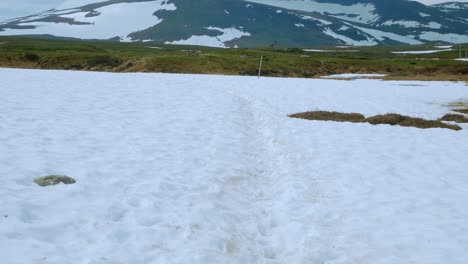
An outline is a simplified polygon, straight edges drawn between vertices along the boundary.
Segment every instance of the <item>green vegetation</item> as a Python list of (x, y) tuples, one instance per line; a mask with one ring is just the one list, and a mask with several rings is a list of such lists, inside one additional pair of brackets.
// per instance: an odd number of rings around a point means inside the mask
[(463, 129), (456, 125), (447, 124), (440, 121), (455, 121), (453, 120), (444, 120), (447, 115), (440, 120), (427, 120), (419, 118), (415, 118), (393, 113), (382, 115), (378, 115), (366, 118), (361, 114), (355, 113), (345, 113), (321, 111), (314, 111), (312, 112), (307, 112), (290, 115), (289, 117), (309, 120), (326, 121), (348, 122), (357, 123), (368, 123), (374, 125), (386, 124), (394, 126), (397, 125), (405, 127), (413, 127), (422, 129), (435, 128), (444, 128), (457, 131)]
[[(0, 37), (0, 67), (8, 67), (45, 69), (61, 69), (124, 72), (155, 72), (178, 73), (220, 74), (235, 75), (256, 75), (260, 56), (265, 56), (262, 76), (291, 77), (319, 77), (325, 75), (345, 73), (380, 73), (387, 74), (389, 79), (451, 80), (460, 81), (468, 81), (468, 63), (454, 60), (458, 54), (456, 50), (430, 54), (392, 54), (391, 51), (435, 49), (431, 45), (413, 46), (353, 47), (349, 48), (358, 52), (326, 52), (322, 53), (308, 52), (298, 49), (271, 49), (267, 48), (249, 49), (223, 49), (189, 46), (157, 45), (153, 43), (129, 43), (22, 38), (18, 37)], [(329, 48), (335, 50), (347, 50), (342, 48)]]

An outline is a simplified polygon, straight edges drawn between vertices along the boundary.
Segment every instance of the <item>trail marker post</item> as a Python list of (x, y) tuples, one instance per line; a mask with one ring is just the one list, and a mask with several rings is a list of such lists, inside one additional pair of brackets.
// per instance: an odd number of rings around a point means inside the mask
[(259, 66), (258, 74), (258, 78), (260, 78), (262, 69), (263, 60), (263, 56), (261, 56)]

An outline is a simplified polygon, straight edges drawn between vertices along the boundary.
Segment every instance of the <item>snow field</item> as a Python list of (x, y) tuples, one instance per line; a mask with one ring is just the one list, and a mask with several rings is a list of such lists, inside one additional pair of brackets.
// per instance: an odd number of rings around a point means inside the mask
[(323, 76), (320, 78), (327, 79), (358, 79), (375, 78), (384, 77), (387, 75), (385, 74), (361, 74), (351, 73), (347, 73), (345, 74), (337, 74), (325, 76)]
[(448, 51), (452, 51), (454, 49), (440, 49), (438, 50), (429, 50), (411, 51), (405, 51), (391, 52), (394, 54), (431, 54), (435, 53)]
[[(467, 259), (468, 229), (466, 161), (468, 157), (467, 124), (459, 132), (443, 129), (424, 129), (288, 119), (288, 114), (310, 110), (323, 110), (361, 113), (367, 116), (391, 112), (431, 119), (439, 118), (450, 110), (445, 104), (467, 100), (468, 90), (464, 83), (361, 80), (350, 81), (163, 74), (128, 74), (0, 69), (3, 83), (0, 87), (0, 192), (3, 202), (0, 208), (0, 258), (7, 263), (330, 263), (462, 263)], [(57, 173), (75, 177), (77, 184), (42, 188), (32, 182), (35, 177)]]

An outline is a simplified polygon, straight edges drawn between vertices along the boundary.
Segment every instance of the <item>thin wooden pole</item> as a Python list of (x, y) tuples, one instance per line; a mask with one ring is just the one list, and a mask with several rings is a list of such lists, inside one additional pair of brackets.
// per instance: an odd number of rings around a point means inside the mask
[(263, 56), (261, 56), (259, 65), (258, 78), (260, 78), (262, 69), (263, 60)]

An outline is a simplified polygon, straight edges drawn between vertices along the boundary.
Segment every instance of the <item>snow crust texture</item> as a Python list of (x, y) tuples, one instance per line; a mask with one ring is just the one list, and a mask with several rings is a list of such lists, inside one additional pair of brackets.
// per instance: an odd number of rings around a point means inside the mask
[[(299, 120), (288, 118), (288, 114), (312, 110), (359, 112), (367, 116), (392, 112), (418, 117), (435, 119), (448, 112), (446, 104), (468, 99), (468, 90), (464, 83), (361, 80), (350, 81), (236, 77), (201, 75), (128, 74), (0, 69), (0, 198), (0, 259), (7, 264), (42, 263), (327, 263), (366, 263), (381, 264), (406, 263), (437, 264), (441, 263), (466, 264), (468, 239), (468, 181), (466, 176), (468, 155), (468, 125), (460, 132), (443, 129), (425, 129)], [(32, 181), (37, 177), (51, 174), (68, 175), (77, 180), (76, 184), (41, 188)]]

